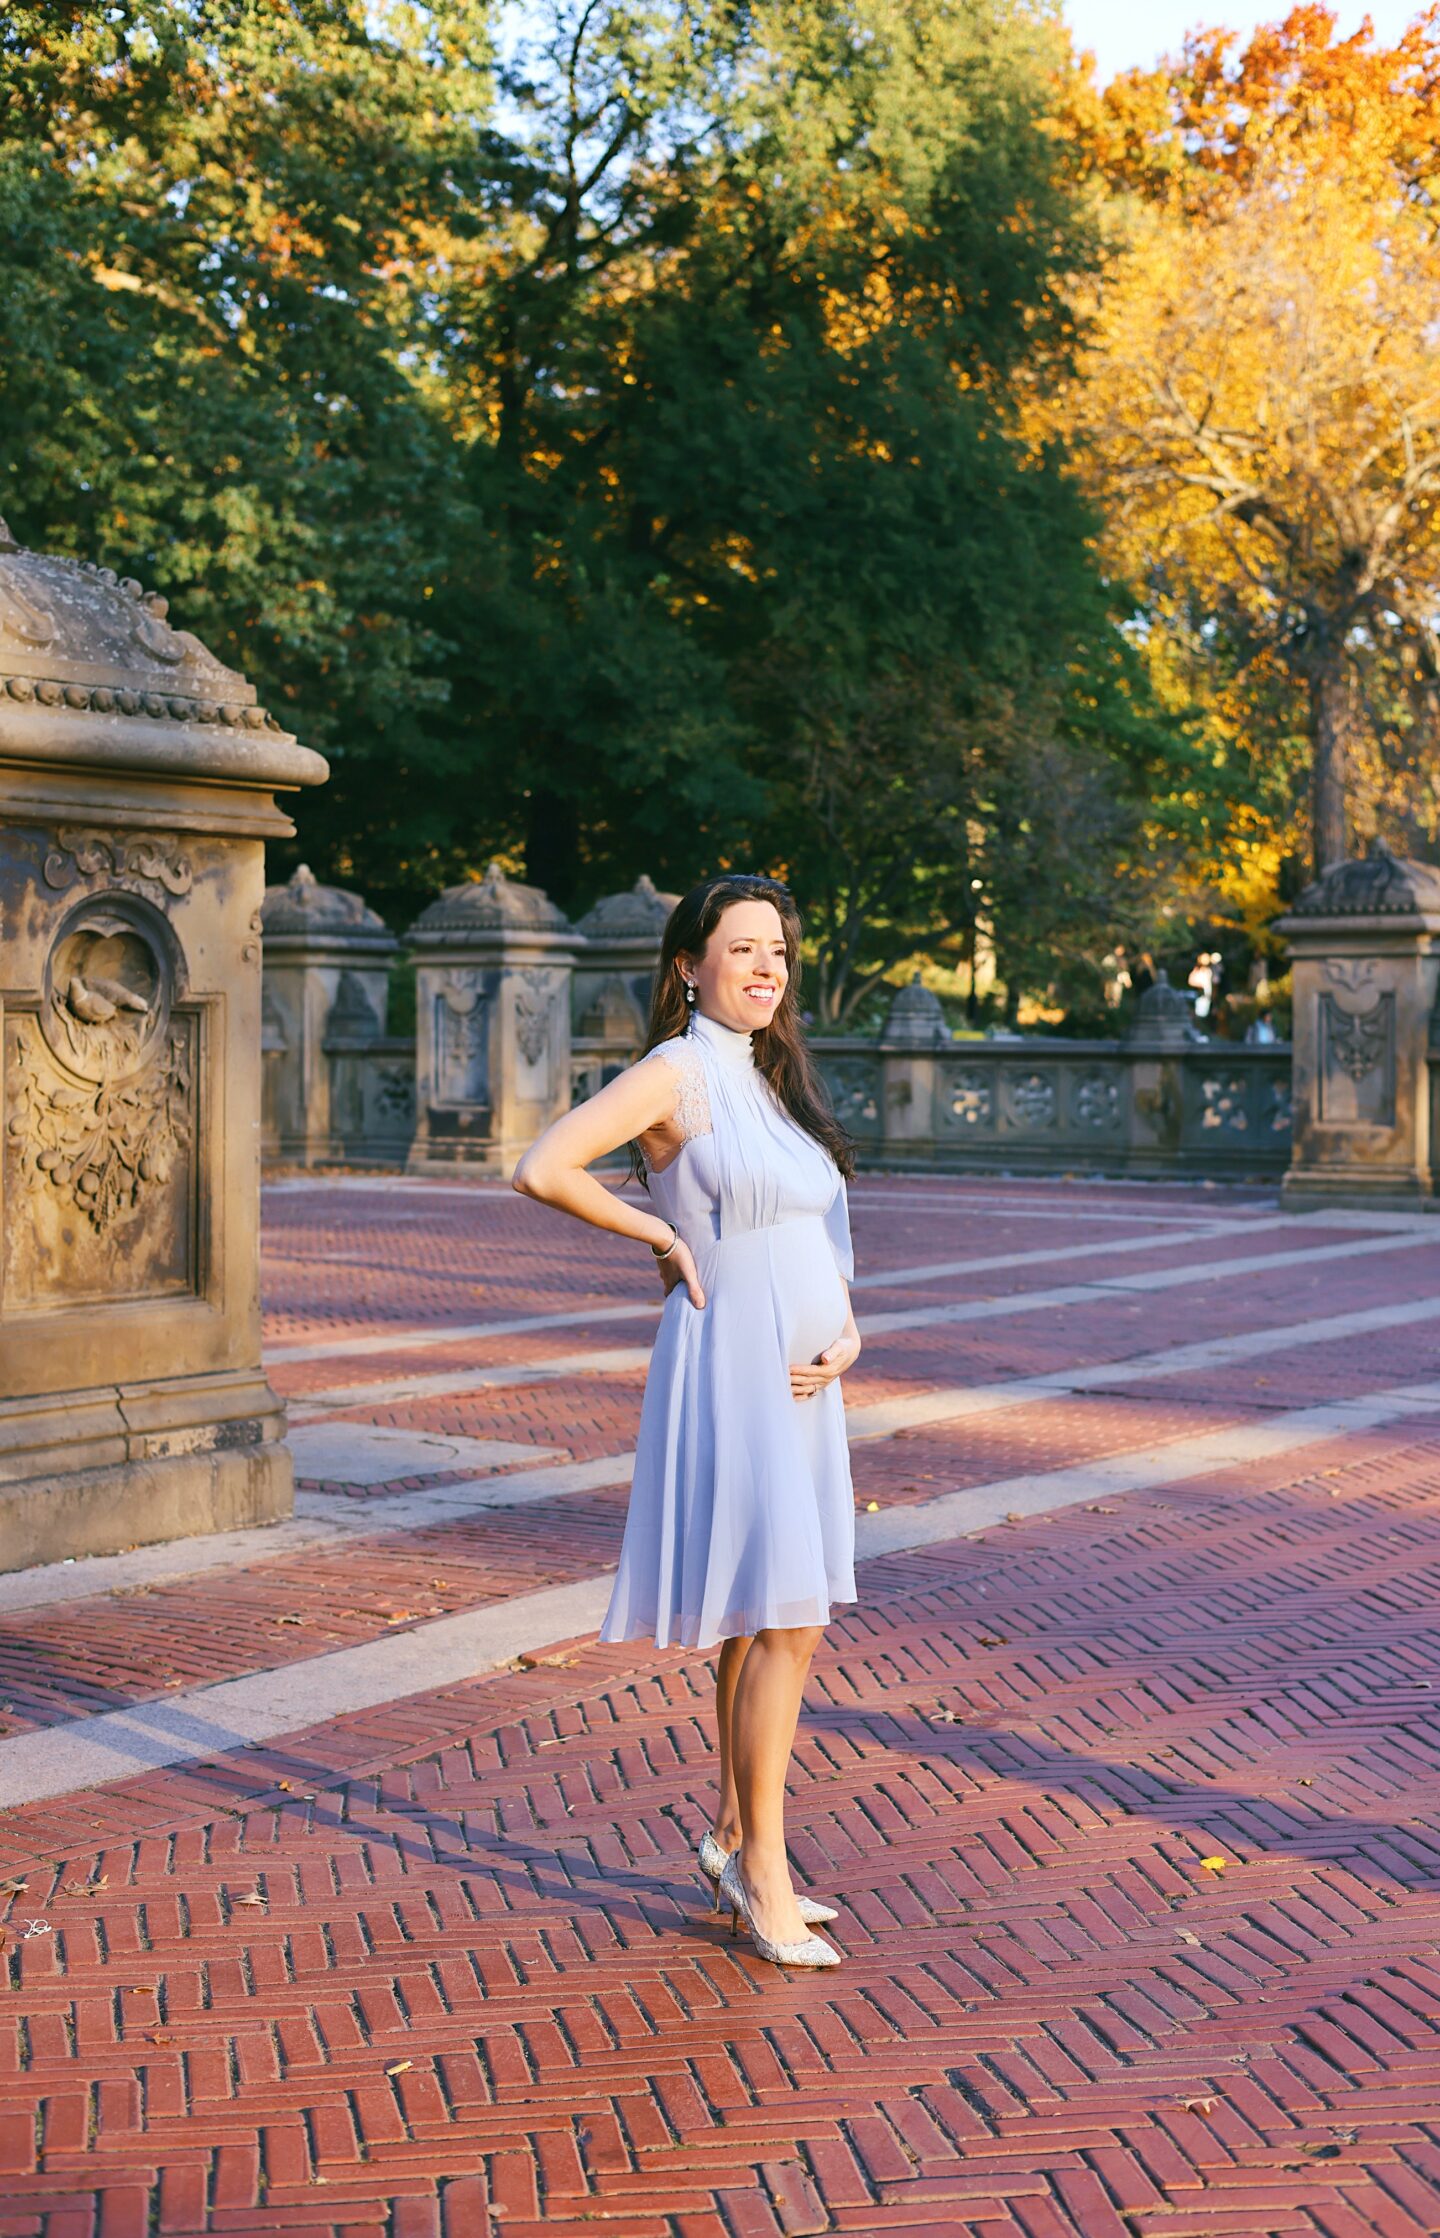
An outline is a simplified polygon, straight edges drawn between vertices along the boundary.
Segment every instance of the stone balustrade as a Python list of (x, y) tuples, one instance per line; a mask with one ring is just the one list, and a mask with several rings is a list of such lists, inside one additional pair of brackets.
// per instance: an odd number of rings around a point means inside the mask
[[(1440, 872), (1378, 850), (1310, 887), (1283, 924), (1295, 957), (1296, 1050), (1207, 1040), (1195, 1027), (1188, 1000), (1160, 974), (1119, 1038), (1089, 1041), (1014, 1035), (961, 1040), (950, 1032), (937, 998), (918, 981), (898, 990), (874, 1040), (818, 1035), (812, 1043), (838, 1112), (871, 1168), (1282, 1179), (1294, 1208), (1329, 1202), (1426, 1204), (1437, 1201), (1432, 1146), (1440, 1134)], [(265, 1146), (271, 1158), (422, 1167), (468, 1164), (503, 1173), (550, 1117), (612, 1079), (643, 1047), (649, 984), (672, 900), (644, 877), (572, 925), (544, 895), (492, 866), (483, 878), (449, 890), (406, 935), (417, 963), (418, 1045), (386, 1034), (385, 987), (397, 944), (358, 897), (318, 886), (304, 871), (266, 896)]]

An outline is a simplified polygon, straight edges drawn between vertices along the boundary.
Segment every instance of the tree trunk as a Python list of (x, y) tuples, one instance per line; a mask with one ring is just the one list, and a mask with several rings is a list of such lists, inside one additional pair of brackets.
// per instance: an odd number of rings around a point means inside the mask
[(570, 910), (575, 899), (580, 867), (580, 827), (575, 805), (544, 786), (536, 786), (530, 795), (526, 851), (526, 875), (529, 882), (541, 888), (560, 908)]
[(1347, 853), (1348, 739), (1350, 715), (1349, 675), (1343, 654), (1336, 654), (1312, 676), (1310, 688), (1312, 749), (1312, 833), (1313, 875), (1318, 878), (1329, 868), (1345, 859)]

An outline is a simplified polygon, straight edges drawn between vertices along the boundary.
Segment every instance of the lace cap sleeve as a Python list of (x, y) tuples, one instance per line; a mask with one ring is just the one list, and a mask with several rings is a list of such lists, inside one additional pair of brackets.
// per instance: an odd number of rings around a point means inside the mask
[(641, 1061), (650, 1064), (662, 1063), (674, 1078), (676, 1093), (672, 1121), (685, 1141), (711, 1132), (711, 1121), (704, 1065), (699, 1053), (687, 1039), (682, 1037), (660, 1043)]

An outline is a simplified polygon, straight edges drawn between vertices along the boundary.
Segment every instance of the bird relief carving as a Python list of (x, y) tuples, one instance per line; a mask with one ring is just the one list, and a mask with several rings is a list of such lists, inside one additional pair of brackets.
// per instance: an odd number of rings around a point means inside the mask
[(47, 965), (45, 993), (38, 1019), (15, 1019), (15, 1101), (6, 1126), (27, 1189), (46, 1190), (81, 1210), (99, 1233), (138, 1208), (150, 1190), (165, 1183), (192, 1141), (193, 1068), (190, 1021), (170, 1022), (174, 964), (163, 945), (164, 924), (145, 903), (122, 896), (107, 902), (83, 903), (59, 928)]

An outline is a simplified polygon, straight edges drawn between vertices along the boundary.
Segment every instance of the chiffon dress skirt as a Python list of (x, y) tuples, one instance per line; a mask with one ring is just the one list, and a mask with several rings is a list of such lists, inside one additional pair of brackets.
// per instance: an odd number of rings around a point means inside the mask
[(844, 1183), (828, 1153), (786, 1114), (754, 1063), (750, 1037), (695, 1015), (685, 1036), (662, 1044), (645, 1059), (674, 1071), (682, 1147), (650, 1183), (652, 1203), (691, 1246), (706, 1304), (698, 1310), (680, 1286), (666, 1300), (647, 1378), (622, 1555), (601, 1638), (700, 1647), (765, 1628), (823, 1626), (836, 1603), (854, 1601), (854, 1502), (839, 1382), (800, 1402), (791, 1395), (788, 1367), (814, 1361), (845, 1329), (852, 1258)]

